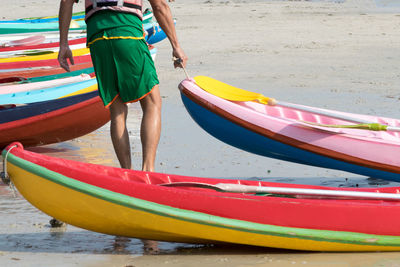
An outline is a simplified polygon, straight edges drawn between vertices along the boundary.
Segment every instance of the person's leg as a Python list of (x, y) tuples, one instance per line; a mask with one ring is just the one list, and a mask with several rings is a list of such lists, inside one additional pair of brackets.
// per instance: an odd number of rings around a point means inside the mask
[(131, 169), (131, 153), (129, 137), (128, 132), (126, 127), (126, 123), (128, 111), (127, 104), (123, 103), (119, 95), (116, 100), (110, 105), (110, 112), (111, 122), (110, 129), (111, 137), (115, 152), (122, 168)]
[(141, 132), (142, 151), (143, 155), (142, 170), (145, 171), (154, 171), (154, 167), (158, 143), (159, 143), (161, 128), (161, 98), (158, 85), (156, 85), (151, 92), (151, 93), (141, 100), (140, 101), (141, 106), (143, 111), (143, 116), (142, 120), (140, 134)]

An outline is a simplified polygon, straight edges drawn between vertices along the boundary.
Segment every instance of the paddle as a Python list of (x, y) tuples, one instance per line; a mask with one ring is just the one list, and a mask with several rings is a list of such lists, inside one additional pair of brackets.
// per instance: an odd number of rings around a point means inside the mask
[(324, 124), (302, 121), (303, 122), (307, 124), (324, 127), (333, 128), (342, 128), (357, 129), (375, 131), (389, 131), (400, 132), (400, 127), (390, 126), (377, 123), (367, 123), (352, 125), (336, 125)]
[(377, 123), (372, 123), (369, 121), (342, 114), (320, 109), (285, 102), (277, 101), (276, 99), (267, 97), (261, 94), (248, 91), (235, 87), (206, 76), (196, 76), (194, 79), (197, 85), (207, 92), (224, 99), (232, 101), (256, 101), (263, 104), (270, 105), (278, 105), (308, 112), (329, 117), (357, 123), (362, 123), (357, 125), (331, 125), (321, 124), (304, 121), (302, 122), (309, 124), (323, 127), (340, 128), (348, 128), (379, 131), (400, 131), (400, 127), (394, 127)]
[(236, 184), (220, 183), (216, 184), (212, 184), (192, 182), (172, 182), (174, 183), (159, 184), (162, 186), (172, 187), (176, 186), (191, 187), (197, 187), (210, 189), (215, 190), (220, 192), (239, 193), (270, 193), (275, 194), (298, 195), (316, 196), (335, 197), (342, 197), (356, 199), (369, 199), (392, 200), (400, 200), (400, 194), (390, 193), (367, 192), (349, 191), (321, 189), (290, 188), (280, 187), (252, 186)]
[(263, 104), (272, 105), (278, 105), (305, 111), (317, 114), (331, 117), (359, 123), (369, 123), (371, 122), (360, 119), (323, 110), (317, 109), (318, 108), (307, 107), (295, 104), (283, 102), (278, 101), (273, 98), (266, 97), (261, 94), (248, 91), (232, 86), (209, 77), (203, 76), (195, 76), (194, 79), (197, 85), (206, 91), (221, 98), (232, 101), (256, 101)]

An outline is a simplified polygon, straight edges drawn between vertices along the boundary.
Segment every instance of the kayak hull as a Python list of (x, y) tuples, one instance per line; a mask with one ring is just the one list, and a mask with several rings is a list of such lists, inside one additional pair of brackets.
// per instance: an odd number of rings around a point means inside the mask
[[(112, 235), (176, 242), (199, 243), (230, 243), (279, 248), (316, 251), (400, 251), (400, 233), (399, 229), (400, 205), (398, 201), (310, 198), (290, 198), (279, 196), (260, 196), (252, 194), (217, 192), (213, 190), (193, 186), (177, 187), (160, 185), (187, 182), (213, 184), (220, 183), (233, 183), (245, 185), (275, 186), (293, 188), (333, 189), (328, 187), (239, 180), (204, 178), (128, 170), (62, 159), (38, 154), (24, 150), (21, 144), (13, 143), (2, 154), (6, 159), (7, 169), (12, 181), (20, 193), (37, 208), (51, 216), (70, 224), (89, 230)], [(354, 189), (340, 188), (336, 190), (350, 190), (374, 192), (396, 192), (397, 188), (382, 188)]]
[(99, 128), (109, 121), (109, 111), (104, 108), (103, 104), (96, 91), (94, 92), (63, 99), (63, 101), (60, 100), (39, 102), (31, 105), (24, 106), (2, 110), (0, 110), (1, 117), (0, 130), (0, 147), (4, 147), (12, 141), (18, 141), (27, 146), (35, 146), (60, 142), (79, 137), (89, 133)]
[(28, 91), (24, 92), (20, 92), (5, 94), (0, 94), (0, 105), (13, 104), (27, 104), (41, 101), (45, 101), (54, 99), (61, 98), (84, 93), (95, 91), (97, 90), (97, 83), (96, 78), (91, 78), (91, 79), (69, 84), (53, 87), (42, 89)]
[[(230, 145), (249, 152), (260, 155), (297, 163), (327, 168), (342, 170), (367, 176), (395, 181), (400, 181), (400, 161), (394, 155), (400, 155), (400, 140), (397, 133), (392, 135), (385, 133), (375, 133), (368, 136), (368, 131), (360, 130), (349, 130), (329, 131), (300, 124), (292, 118), (282, 118), (265, 114), (263, 104), (253, 103), (249, 104), (255, 109), (246, 108), (246, 104), (241, 104), (221, 99), (208, 93), (201, 89), (193, 82), (185, 79), (180, 85), (182, 100), (191, 117), (206, 131), (218, 139)], [(274, 113), (279, 114), (298, 114), (299, 112), (290, 112), (279, 110)], [(299, 114), (304, 118), (308, 114)], [(354, 131), (360, 135), (353, 135)]]

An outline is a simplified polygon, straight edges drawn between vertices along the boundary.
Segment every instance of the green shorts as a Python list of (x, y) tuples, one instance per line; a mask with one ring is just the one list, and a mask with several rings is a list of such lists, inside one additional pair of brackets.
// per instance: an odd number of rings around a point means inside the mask
[(109, 107), (116, 98), (120, 96), (123, 102), (128, 103), (137, 101), (149, 94), (155, 85), (159, 84), (159, 82), (153, 61), (149, 50), (145, 40), (134, 37), (130, 39), (124, 27), (105, 30), (95, 35), (91, 38), (90, 51), (98, 83), (99, 94), (102, 99), (105, 106)]

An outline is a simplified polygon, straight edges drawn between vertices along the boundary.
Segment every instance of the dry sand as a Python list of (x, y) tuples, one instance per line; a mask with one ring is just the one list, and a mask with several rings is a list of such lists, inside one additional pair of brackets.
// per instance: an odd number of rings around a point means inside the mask
[[(177, 29), (180, 41), (190, 59), (187, 68), (190, 75), (207, 75), (239, 87), (258, 92), (285, 101), (352, 112), (400, 118), (399, 98), (400, 26), (400, 7), (388, 0), (326, 1), (253, 1), (177, 0), (169, 4), (177, 21)], [(31, 206), (20, 196), (14, 197), (8, 188), (0, 185), (0, 266), (258, 266), (400, 266), (400, 253), (307, 253), (236, 246), (208, 247), (180, 244), (160, 243), (161, 255), (144, 255), (142, 243), (138, 240), (120, 241), (113, 237), (86, 231), (69, 226), (65, 229), (55, 231), (48, 228), (48, 217)], [(178, 83), (185, 77), (183, 71), (172, 69), (171, 50), (168, 41), (156, 45), (158, 52), (156, 61), (163, 99), (163, 127), (157, 162), (158, 171), (179, 174), (208, 177), (260, 178), (275, 181), (331, 185), (386, 185), (389, 183), (343, 172), (289, 163), (253, 155), (226, 145), (213, 138), (196, 125), (183, 107), (177, 88)], [(96, 132), (69, 142), (46, 146), (35, 151), (66, 158), (117, 166), (108, 135), (108, 124)], [(50, 0), (34, 1), (14, 0), (1, 7), (0, 18), (7, 19), (56, 14), (58, 9), (58, 1)], [(129, 125), (136, 170), (140, 167), (139, 123), (141, 114), (137, 105), (130, 105)], [(83, 10), (82, 2), (74, 11)]]

